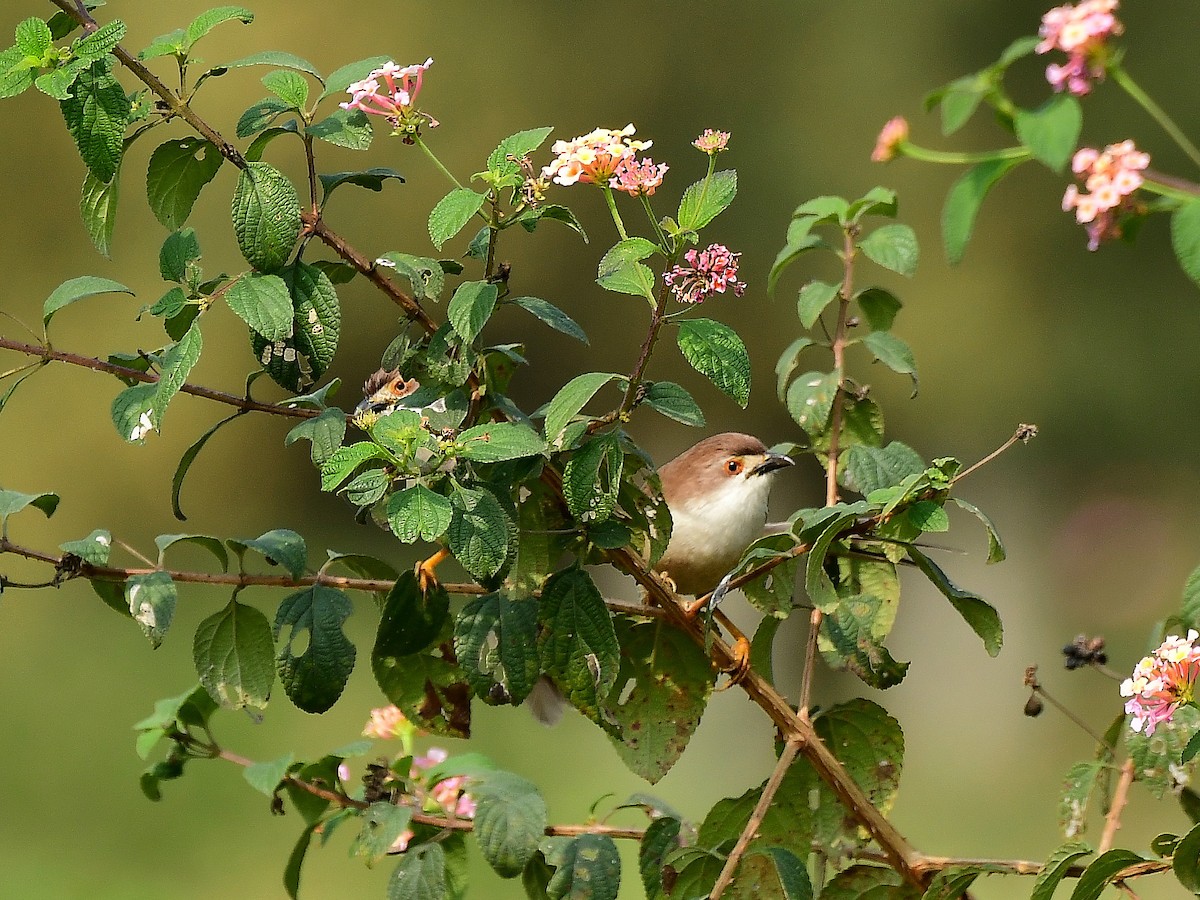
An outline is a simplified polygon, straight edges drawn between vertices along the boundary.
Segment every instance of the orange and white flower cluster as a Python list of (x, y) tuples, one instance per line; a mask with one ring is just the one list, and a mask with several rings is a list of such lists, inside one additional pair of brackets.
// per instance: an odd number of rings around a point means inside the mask
[(1106, 43), (1111, 36), (1121, 35), (1123, 27), (1114, 14), (1119, 0), (1085, 0), (1073, 6), (1069, 4), (1051, 9), (1043, 16), (1039, 32), (1040, 41), (1034, 49), (1040, 55), (1056, 49), (1065, 52), (1069, 57), (1064, 65), (1052, 64), (1047, 67), (1046, 77), (1056, 91), (1066, 90), (1080, 97), (1090, 92), (1093, 81), (1101, 80), (1105, 73)]
[(1075, 185), (1068, 186), (1063, 198), (1062, 207), (1066, 212), (1074, 209), (1077, 222), (1085, 225), (1089, 237), (1088, 248), (1095, 251), (1103, 240), (1121, 236), (1118, 214), (1133, 210), (1132, 194), (1144, 183), (1143, 171), (1149, 166), (1150, 156), (1136, 149), (1132, 141), (1127, 141), (1107, 146), (1102, 152), (1092, 148), (1082, 148), (1076, 152), (1072, 160), (1072, 171), (1085, 182), (1086, 194)]
[(439, 123), (431, 117), (415, 111), (415, 104), (423, 83), (424, 74), (434, 61), (430, 58), (424, 63), (402, 67), (391, 61), (369, 73), (365, 79), (349, 84), (347, 91), (353, 99), (339, 104), (341, 108), (349, 110), (360, 110), (365, 113), (385, 117), (396, 127), (407, 126), (410, 131), (423, 121), (434, 127)]
[[(632, 139), (636, 127), (630, 124), (620, 131), (598, 128), (587, 134), (568, 141), (558, 140), (550, 148), (557, 157), (542, 170), (542, 175), (561, 185), (581, 183), (609, 184), (624, 164), (634, 164), (637, 152), (650, 148), (653, 142)], [(658, 183), (662, 183), (660, 173)]]
[(1168, 636), (1153, 655), (1143, 658), (1136, 666), (1132, 676), (1121, 684), (1120, 691), (1122, 696), (1129, 698), (1125, 705), (1125, 712), (1131, 716), (1130, 724), (1133, 731), (1151, 735), (1157, 726), (1170, 720), (1179, 706), (1194, 703), (1196, 682), (1200, 674), (1200, 647), (1196, 646), (1200, 633), (1190, 629), (1185, 639), (1174, 635)]

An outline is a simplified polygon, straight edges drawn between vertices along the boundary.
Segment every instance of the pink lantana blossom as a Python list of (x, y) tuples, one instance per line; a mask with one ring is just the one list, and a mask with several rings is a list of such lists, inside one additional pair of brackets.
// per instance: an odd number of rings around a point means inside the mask
[(1072, 170), (1084, 183), (1087, 194), (1075, 185), (1068, 186), (1061, 205), (1064, 211), (1074, 210), (1077, 222), (1085, 226), (1089, 237), (1088, 248), (1095, 251), (1101, 242), (1121, 235), (1119, 215), (1136, 211), (1137, 205), (1132, 196), (1144, 181), (1143, 171), (1149, 166), (1149, 155), (1136, 149), (1132, 141), (1128, 140), (1108, 146), (1102, 151), (1092, 148), (1082, 148), (1076, 152), (1072, 160)]
[(694, 147), (711, 156), (726, 150), (730, 136), (729, 132), (706, 129), (693, 143)]
[(630, 124), (620, 131), (598, 128), (588, 134), (565, 141), (556, 141), (550, 150), (557, 155), (551, 163), (542, 169), (542, 175), (561, 185), (580, 183), (608, 184), (624, 161), (633, 157), (638, 151), (651, 148), (653, 142), (630, 139), (637, 129)]
[(1136, 665), (1132, 677), (1121, 683), (1120, 694), (1128, 699), (1124, 711), (1131, 716), (1130, 725), (1133, 731), (1151, 735), (1159, 724), (1168, 722), (1181, 705), (1195, 703), (1195, 684), (1200, 674), (1200, 647), (1195, 646), (1200, 634), (1193, 628), (1184, 639), (1174, 635), (1168, 636), (1153, 655), (1144, 658)]
[(609, 184), (613, 189), (624, 192), (632, 196), (651, 196), (662, 183), (665, 174), (670, 167), (666, 164), (656, 164), (649, 158), (639, 159), (627, 156), (619, 165)]
[(392, 705), (371, 710), (370, 719), (364, 728), (363, 735), (383, 740), (393, 739), (399, 737), (409, 741), (416, 729), (396, 706)]
[(416, 132), (422, 122), (428, 123), (429, 127), (436, 127), (439, 123), (429, 115), (416, 111), (415, 104), (423, 83), (424, 74), (434, 61), (430, 58), (424, 63), (402, 67), (391, 61), (369, 73), (365, 79), (351, 84), (346, 89), (353, 99), (339, 104), (341, 108), (384, 117), (397, 129), (411, 134)]
[(900, 115), (889, 120), (880, 131), (870, 159), (875, 162), (887, 162), (893, 159), (899, 154), (901, 146), (907, 141), (909, 134), (909, 126), (905, 118)]
[(1073, 6), (1069, 4), (1050, 9), (1043, 17), (1039, 31), (1040, 41), (1034, 49), (1039, 55), (1058, 49), (1068, 54), (1064, 65), (1052, 64), (1047, 67), (1046, 78), (1056, 91), (1066, 90), (1075, 95), (1082, 96), (1090, 92), (1094, 81), (1103, 80), (1107, 58), (1107, 40), (1123, 32), (1123, 26), (1114, 15), (1119, 0), (1085, 0)]
[(698, 304), (715, 294), (731, 289), (736, 296), (742, 296), (746, 287), (745, 283), (737, 280), (740, 253), (734, 253), (722, 244), (713, 244), (701, 252), (691, 248), (685, 254), (686, 266), (677, 265), (663, 275), (664, 280), (680, 303)]

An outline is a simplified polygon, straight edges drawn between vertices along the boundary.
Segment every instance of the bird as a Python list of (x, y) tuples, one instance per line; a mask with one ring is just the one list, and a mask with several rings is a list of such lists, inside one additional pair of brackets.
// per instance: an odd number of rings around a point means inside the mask
[(668, 547), (653, 568), (670, 579), (679, 593), (701, 596), (713, 590), (736, 565), (747, 548), (765, 534), (772, 475), (795, 463), (789, 456), (771, 452), (757, 437), (729, 431), (706, 438), (659, 468), (663, 496), (673, 520)]

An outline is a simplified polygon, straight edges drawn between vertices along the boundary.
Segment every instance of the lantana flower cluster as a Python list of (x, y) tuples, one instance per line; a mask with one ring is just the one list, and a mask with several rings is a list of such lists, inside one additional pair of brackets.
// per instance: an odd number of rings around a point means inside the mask
[[(631, 124), (620, 130), (598, 128), (587, 134), (567, 141), (558, 139), (550, 148), (557, 157), (541, 171), (543, 175), (558, 184), (568, 186), (577, 183), (592, 183), (621, 188), (618, 184), (611, 184), (624, 164), (636, 165), (636, 153), (651, 147), (653, 142), (632, 139), (636, 127)], [(647, 193), (652, 193), (654, 187), (661, 183), (661, 174), (667, 170), (665, 164), (658, 173), (658, 180)], [(654, 169), (651, 160), (644, 160), (650, 167)]]
[(398, 130), (414, 133), (423, 121), (433, 128), (439, 123), (429, 115), (416, 110), (416, 102), (423, 83), (424, 72), (434, 63), (431, 57), (424, 63), (401, 67), (391, 60), (369, 73), (365, 79), (349, 84), (347, 91), (353, 99), (339, 104), (341, 108), (384, 117)]
[(684, 256), (688, 266), (676, 265), (662, 277), (678, 301), (687, 304), (698, 304), (718, 293), (731, 289), (736, 296), (742, 296), (747, 284), (736, 279), (741, 254), (732, 252), (723, 244), (713, 244), (701, 251), (689, 249)]
[(711, 129), (706, 130), (692, 142), (694, 147), (708, 155), (713, 156), (725, 150), (730, 138), (730, 133)]
[(1040, 41), (1034, 49), (1040, 55), (1056, 49), (1065, 52), (1068, 57), (1065, 65), (1052, 64), (1047, 67), (1046, 77), (1056, 91), (1067, 90), (1074, 95), (1083, 96), (1091, 91), (1093, 81), (1102, 80), (1105, 74), (1106, 46), (1109, 37), (1123, 33), (1123, 26), (1114, 15), (1119, 0), (1084, 0), (1073, 6), (1069, 4), (1051, 9), (1043, 16), (1039, 32)]
[(1168, 636), (1152, 655), (1142, 659), (1135, 668), (1132, 676), (1120, 685), (1121, 696), (1129, 698), (1125, 705), (1125, 712), (1131, 716), (1130, 726), (1135, 731), (1151, 735), (1159, 724), (1168, 722), (1181, 705), (1194, 703), (1196, 681), (1200, 674), (1200, 647), (1195, 646), (1200, 634), (1193, 628), (1184, 639), (1176, 635)]
[(1083, 180), (1087, 194), (1073, 184), (1067, 188), (1062, 201), (1064, 212), (1074, 209), (1077, 222), (1085, 225), (1089, 237), (1088, 248), (1095, 251), (1103, 240), (1119, 237), (1121, 233), (1118, 217), (1121, 213), (1133, 211), (1134, 203), (1130, 196), (1144, 183), (1143, 171), (1149, 166), (1150, 155), (1137, 150), (1133, 142), (1127, 141), (1107, 146), (1102, 152), (1092, 148), (1082, 148), (1076, 152), (1072, 160), (1072, 171)]
[(887, 162), (895, 158), (900, 153), (901, 147), (909, 138), (909, 125), (906, 119), (900, 115), (889, 120), (880, 131), (875, 146), (871, 155), (871, 160), (875, 162)]

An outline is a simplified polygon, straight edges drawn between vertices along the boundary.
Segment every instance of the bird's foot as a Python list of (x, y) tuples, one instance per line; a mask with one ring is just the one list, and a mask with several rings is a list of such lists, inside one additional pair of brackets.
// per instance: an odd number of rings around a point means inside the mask
[(744, 680), (751, 668), (750, 643), (746, 637), (735, 629), (730, 629), (736, 633), (734, 642), (730, 649), (731, 663), (721, 670), (730, 677), (718, 690), (724, 690), (737, 684)]
[(439, 584), (436, 574), (436, 568), (450, 555), (447, 549), (441, 548), (434, 554), (417, 565), (416, 570), (416, 575), (419, 587), (422, 592), (426, 592)]

